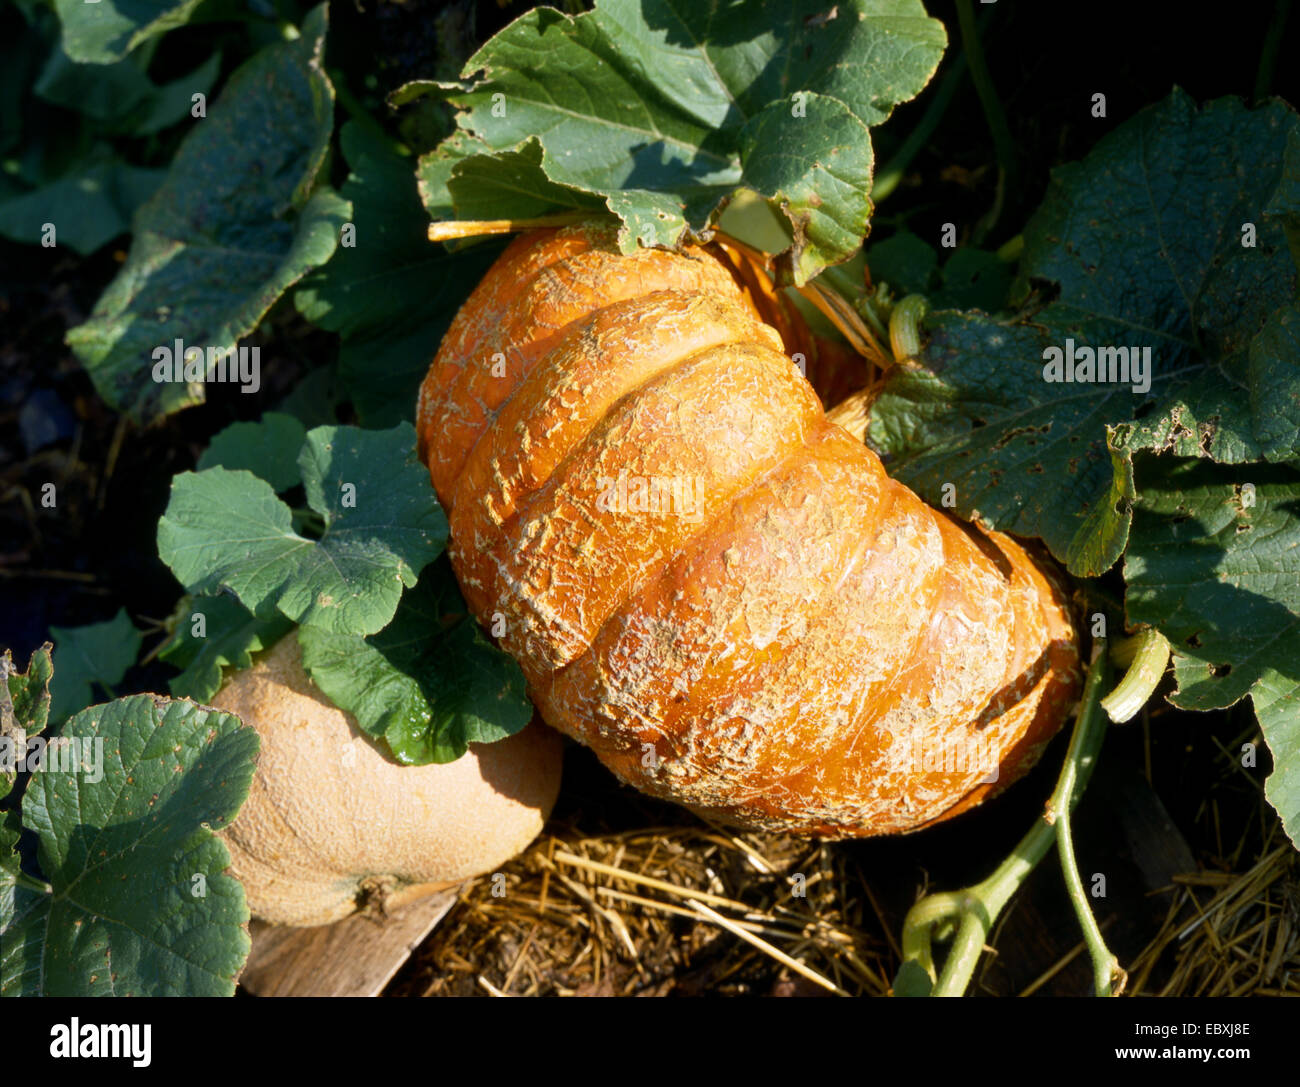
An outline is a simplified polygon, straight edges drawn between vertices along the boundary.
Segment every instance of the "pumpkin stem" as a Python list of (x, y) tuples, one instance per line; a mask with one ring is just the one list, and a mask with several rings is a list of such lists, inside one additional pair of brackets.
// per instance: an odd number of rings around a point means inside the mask
[(855, 350), (882, 370), (888, 368), (892, 361), (874, 334), (861, 316), (848, 300), (836, 291), (818, 281), (814, 280), (796, 289), (831, 321)]
[[(818, 279), (796, 289), (825, 315), (857, 353), (882, 370), (892, 362), (874, 333), (848, 299), (833, 287)], [(714, 236), (718, 242), (740, 254), (755, 267), (771, 277), (771, 256), (719, 230)]]
[(444, 242), (482, 236), (506, 234), (525, 231), (530, 229), (570, 225), (591, 217), (589, 212), (574, 211), (523, 219), (440, 221), (431, 223), (428, 228), (428, 240), (434, 242)]

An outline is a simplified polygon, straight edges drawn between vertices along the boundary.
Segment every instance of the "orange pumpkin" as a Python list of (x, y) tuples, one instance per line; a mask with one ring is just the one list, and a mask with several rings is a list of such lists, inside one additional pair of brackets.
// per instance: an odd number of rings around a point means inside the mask
[(534, 701), (547, 723), (590, 747), (623, 782), (744, 827), (839, 837), (909, 831), (968, 809), (1027, 771), (1064, 719), (1080, 688), (1077, 639), (1059, 589), (1013, 539), (951, 519), (887, 476), (875, 454), (833, 422), (726, 262), (707, 247), (618, 253), (606, 229), (584, 225), (521, 235), (503, 253), (454, 319), (422, 387), (417, 417), (421, 452), (451, 524), (451, 560), (471, 610), (522, 666)]

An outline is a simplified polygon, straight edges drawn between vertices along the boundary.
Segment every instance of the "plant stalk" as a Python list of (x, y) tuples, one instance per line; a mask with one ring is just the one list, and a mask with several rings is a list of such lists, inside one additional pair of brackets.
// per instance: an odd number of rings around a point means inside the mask
[(963, 47), (994, 144), (995, 153), (999, 168), (1000, 182), (994, 206), (977, 227), (972, 238), (974, 244), (979, 245), (995, 226), (1007, 196), (1014, 203), (1019, 191), (1018, 169), (1015, 145), (1007, 118), (999, 99), (986, 62), (975, 20), (971, 0), (957, 0), (958, 18)]
[[(1094, 994), (1098, 997), (1120, 995), (1127, 981), (1127, 975), (1105, 943), (1093, 913), (1077, 866), (1068, 814), (1062, 813), (1059, 819), (1056, 836), (1059, 860), (1069, 896), (1082, 932), (1093, 965), (1094, 981)], [(1067, 758), (1061, 781), (1068, 793), (1073, 791), (1078, 769), (1077, 761)], [(1104, 729), (1098, 729), (1098, 734), (1104, 734)]]
[[(1151, 697), (1162, 678), (1169, 662), (1171, 652), (1168, 640), (1154, 628), (1146, 628), (1131, 640), (1132, 660), (1122, 680), (1102, 702), (1102, 707), (1113, 722), (1122, 724), (1135, 716)], [(1123, 654), (1116, 654), (1122, 658), (1129, 654), (1127, 645)]]
[(591, 218), (593, 213), (574, 211), (522, 219), (443, 221), (431, 223), (428, 228), (428, 240), (435, 242), (444, 242), (482, 236), (506, 234), (537, 228), (565, 226)]
[(35, 878), (20, 870), (14, 876), (15, 885), (36, 893), (49, 895), (53, 893), (52, 885), (44, 881)]
[[(960, 915), (956, 936), (931, 995), (938, 996), (960, 996), (966, 991), (992, 925), (1004, 907), (1062, 833), (1068, 838), (1068, 820), (1092, 773), (1105, 732), (1106, 718), (1100, 711), (1101, 693), (1109, 677), (1109, 663), (1101, 642), (1095, 648), (1065, 762), (1055, 788), (1042, 816), (989, 878), (963, 891), (927, 896), (911, 907), (903, 927), (903, 955), (922, 966), (934, 978), (930, 947), (932, 929)], [(1109, 981), (1119, 966), (1107, 949), (1093, 920), (1091, 927), (1096, 939), (1085, 925), (1085, 936), (1094, 959), (1094, 974), (1099, 977), (1104, 963)], [(1076, 871), (1072, 883), (1067, 877), (1067, 885), (1077, 916), (1093, 918)], [(1072, 844), (1062, 851), (1063, 867), (1073, 870)], [(1071, 865), (1065, 865), (1064, 856), (1071, 857)]]

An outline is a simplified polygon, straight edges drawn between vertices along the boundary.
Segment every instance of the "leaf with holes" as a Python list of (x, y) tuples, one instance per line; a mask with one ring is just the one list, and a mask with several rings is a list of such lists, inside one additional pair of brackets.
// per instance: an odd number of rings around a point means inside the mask
[(1111, 461), (1106, 448), (1106, 423), (1132, 413), (1130, 389), (1043, 383), (1041, 354), (1051, 341), (1040, 327), (1004, 324), (983, 315), (947, 311), (926, 318), (928, 341), (919, 367), (896, 367), (871, 410), (868, 439), (883, 457), (890, 473), (938, 506), (951, 494), (962, 516), (1008, 532), (1042, 538), (1057, 557), (1063, 557), (1111, 482)]
[(1275, 764), (1265, 791), (1293, 841), (1300, 845), (1300, 471), (1288, 466), (1261, 465), (1221, 466), (1202, 461), (1144, 454), (1137, 457), (1137, 501), (1123, 570), (1127, 584), (1126, 610), (1130, 623), (1155, 625), (1173, 644), (1177, 689), (1171, 700), (1183, 708), (1205, 710), (1227, 707), (1249, 694)]
[(1058, 295), (1027, 323), (1013, 324), (974, 314), (936, 313), (925, 322), (930, 336), (918, 368), (896, 367), (872, 410), (869, 439), (897, 475), (936, 505), (951, 483), (959, 512), (1008, 531), (1041, 537), (1075, 575), (1094, 576), (1113, 566), (1128, 540), (1134, 452), (1155, 449), (1231, 463), (1294, 458), (1300, 413), (1294, 374), (1296, 268), (1290, 261), (1274, 196), (1286, 182), (1282, 151), (1300, 126), (1296, 113), (1277, 99), (1252, 110), (1229, 98), (1196, 109), (1180, 90), (1105, 136), (1084, 162), (1057, 170), (1047, 199), (1026, 228), (1020, 294), (1034, 284)]
[(17, 761), (25, 751), (27, 737), (39, 734), (46, 728), (50, 717), (52, 665), (51, 646), (47, 643), (33, 654), (25, 673), (17, 672), (9, 648), (0, 653), (0, 780), (3, 784), (0, 799), (7, 795), (15, 782)]

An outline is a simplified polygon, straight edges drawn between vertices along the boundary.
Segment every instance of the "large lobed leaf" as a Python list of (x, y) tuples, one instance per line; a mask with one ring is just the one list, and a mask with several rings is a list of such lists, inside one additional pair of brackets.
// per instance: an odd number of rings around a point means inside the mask
[[(462, 756), (471, 742), (493, 742), (520, 731), (533, 715), (522, 674), (515, 660), (492, 645), (470, 617), (445, 556), (425, 567), (414, 588), (387, 611), (388, 590), (400, 573), (381, 552), (399, 538), (400, 529), (436, 510), (440, 547), (446, 528), (422, 467), (411, 468), (413, 433), (408, 422), (385, 434), (338, 427), (310, 432), (309, 443), (342, 431), (357, 447), (356, 467), (367, 464), (394, 497), (405, 494), (412, 504), (375, 531), (368, 544), (380, 558), (375, 567), (389, 572), (374, 584), (364, 581), (369, 571), (339, 553), (334, 524), (329, 524), (319, 544), (276, 530), (275, 537), (262, 537), (241, 520), (245, 504), (259, 494), (279, 524), (293, 515), (269, 490), (284, 490), (304, 477), (286, 472), (289, 450), (301, 428), (297, 421), (272, 411), (255, 423), (235, 423), (218, 434), (200, 459), (200, 467), (238, 469), (222, 475), (207, 471), (178, 481), (182, 500), (169, 507), (164, 556), (178, 573), (209, 589), (214, 581), (240, 594), (186, 596), (176, 612), (172, 635), (160, 656), (183, 670), (171, 683), (172, 693), (206, 701), (222, 685), (224, 668), (249, 668), (253, 656), (293, 628), (283, 611), (320, 573), (316, 555), (303, 555), (304, 544), (321, 548), (342, 580), (354, 583), (369, 603), (345, 617), (305, 613), (298, 633), (305, 668), (323, 692), (404, 763), (447, 762)], [(234, 525), (213, 547), (204, 526), (214, 522)], [(305, 478), (308, 497), (332, 492), (329, 483), (319, 489), (309, 469)], [(261, 590), (283, 575), (276, 608)], [(256, 578), (247, 578), (249, 560), (259, 568)]]
[(368, 431), (350, 427), (319, 427), (308, 432), (297, 461), (309, 507), (323, 519), (323, 533), (317, 541), (295, 531), (292, 512), (267, 482), (248, 471), (215, 467), (174, 477), (170, 501), (158, 528), (159, 555), (190, 593), (205, 594), (229, 589), (259, 619), (277, 615), (341, 633), (371, 634), (383, 628), (392, 618), (404, 586), (414, 586), (420, 570), (444, 548), (448, 526), (423, 466), (416, 460), (414, 426), (406, 422), (388, 431)]
[[(0, 925), (5, 933), (0, 961), (0, 992), (4, 995), (231, 995), (249, 948), (247, 907), (241, 883), (228, 873), (229, 853), (212, 831), (231, 822), (248, 792), (258, 747), (257, 734), (231, 715), (189, 703), (140, 694), (83, 711), (68, 721), (59, 736), (76, 742), (80, 763), (34, 771), (22, 803), (23, 823), (39, 836), (38, 861), (50, 891), (44, 894), (18, 882), (16, 864), (0, 864)], [(9, 857), (16, 841), (16, 824), (7, 818), (0, 846)]]
[[(1286, 236), (1295, 227), (1300, 117), (1276, 99), (1252, 110), (1228, 98), (1198, 109), (1178, 90), (1106, 136), (1083, 162), (1058, 170), (1043, 206), (1026, 227), (1021, 290), (1034, 287), (1051, 298), (1028, 322), (1016, 323), (973, 313), (939, 312), (927, 321), (929, 341), (917, 365), (897, 368), (873, 407), (869, 438), (895, 474), (936, 504), (954, 484), (959, 512), (1001, 529), (1042, 538), (1076, 576), (1100, 575), (1124, 555), (1129, 620), (1158, 626), (1174, 643), (1179, 705), (1224, 707), (1250, 693), (1276, 763), (1267, 789), (1293, 839), (1300, 840), (1300, 783), (1297, 625), (1300, 621), (1300, 397), (1297, 274)], [(1069, 340), (1081, 346), (1152, 348), (1151, 389), (1135, 391), (1133, 383), (1046, 382), (1044, 352)]]
[(364, 731), (386, 743), (398, 761), (411, 764), (452, 761), (464, 754), (470, 742), (494, 742), (523, 730), (533, 715), (523, 673), (513, 658), (490, 643), (471, 616), (459, 592), (449, 562), (441, 559), (426, 570), (415, 590), (405, 595), (391, 624), (368, 638), (305, 627), (299, 632), (304, 667), (334, 704), (353, 714)]
[[(937, 502), (943, 482), (955, 483), (959, 510), (1011, 531), (1040, 536), (1076, 575), (1097, 575), (1114, 564), (1127, 541), (1131, 507), (1124, 501), (1135, 451), (1148, 449), (1229, 462), (1294, 459), (1299, 405), (1292, 362), (1296, 327), (1286, 315), (1296, 292), (1296, 269), (1289, 259), (1280, 218), (1265, 211), (1284, 179), (1283, 148), (1300, 123), (1294, 111), (1277, 101), (1252, 111), (1227, 98), (1198, 110), (1177, 90), (1103, 139), (1084, 162), (1058, 170), (1043, 206), (1027, 226), (1021, 276), (1060, 293), (1027, 324), (1014, 326), (982, 315), (938, 313), (927, 324), (932, 335), (919, 368), (896, 371), (874, 408), (870, 438), (898, 476)], [(1043, 351), (1069, 340), (1088, 346), (1152, 347), (1153, 375), (1148, 393), (1134, 393), (1133, 383), (1084, 384), (1044, 381)], [(1256, 246), (1242, 246), (1242, 224), (1255, 224)]]
[(885, 120), (894, 106), (917, 95), (934, 73), (947, 40), (942, 24), (927, 17), (919, 0), (849, 0), (833, 5), (811, 0), (776, 7), (709, 1), (687, 5), (661, 0), (599, 0), (593, 10), (571, 18), (547, 7), (528, 12), (499, 33), (466, 63), (461, 84), (410, 84), (394, 97), (400, 103), (424, 92), (441, 95), (461, 110), (460, 131), (421, 162), (421, 188), (427, 207), (437, 217), (486, 218), (526, 217), (559, 207), (587, 210), (603, 205), (621, 219), (620, 246), (669, 245), (706, 229), (720, 204), (741, 186), (757, 191), (787, 216), (796, 237), (785, 272), (798, 284), (851, 255), (867, 231), (873, 163), (869, 128)]
[(181, 341), (185, 348), (232, 348), (257, 325), (276, 300), (308, 270), (328, 260), (350, 210), (345, 199), (316, 184), (333, 129), (333, 91), (321, 65), (327, 18), (323, 4), (307, 16), (299, 39), (264, 48), (234, 74), (207, 117), (197, 120), (175, 156), (160, 188), (137, 213), (128, 261), (98, 302), (89, 321), (69, 331), (67, 339), (108, 403), (148, 418), (202, 401), (202, 383), (153, 380), (154, 351)]

